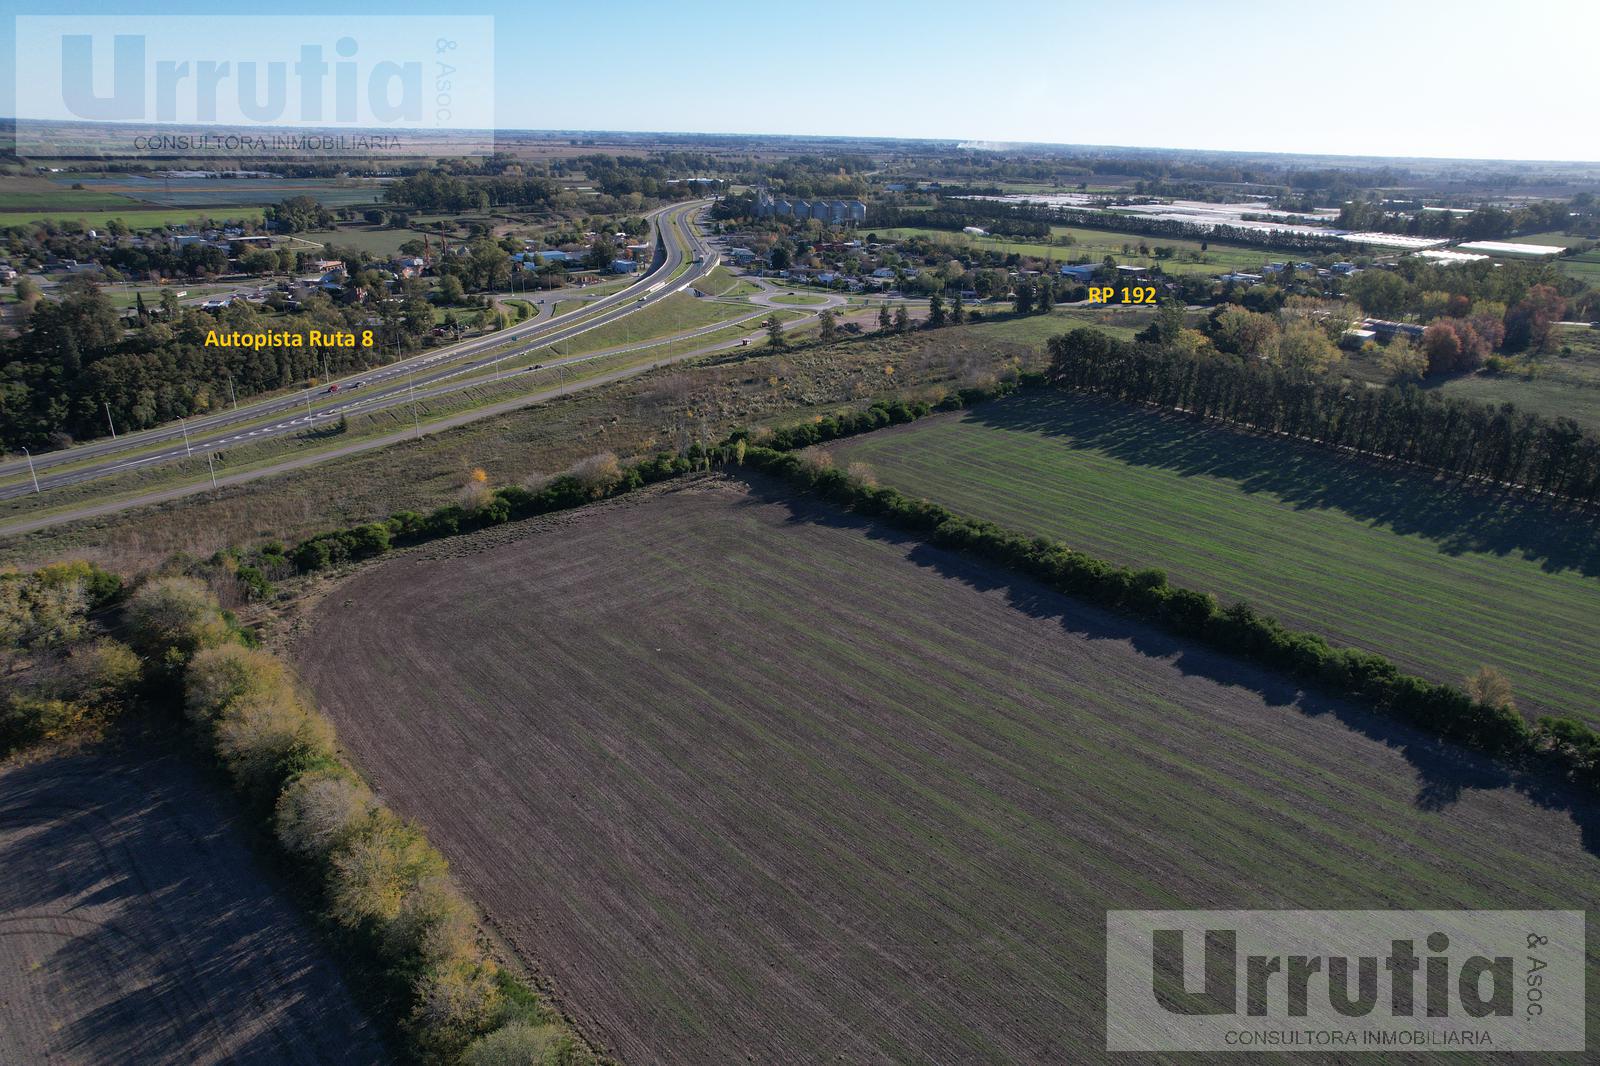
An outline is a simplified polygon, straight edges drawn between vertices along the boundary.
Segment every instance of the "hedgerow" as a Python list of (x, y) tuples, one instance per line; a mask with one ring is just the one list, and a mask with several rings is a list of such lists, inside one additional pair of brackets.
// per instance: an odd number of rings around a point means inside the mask
[(155, 579), (133, 594), (129, 613), (138, 645), (145, 650), (153, 692), (179, 681), (184, 710), (246, 801), (269, 818), (275, 840), (285, 858), (317, 887), (321, 910), (378, 973), (401, 1006), (400, 1030), (414, 1059), (424, 1062), (492, 1061), (497, 1048), (524, 1047), (548, 1051), (521, 1061), (553, 1064), (594, 1060), (523, 981), (497, 964), (484, 947), (476, 912), (450, 879), (446, 861), (418, 827), (386, 808), (338, 753), (333, 726), (303, 698), (286, 667), (267, 651), (242, 646), (215, 598), (192, 578)]
[[(1211, 594), (1174, 586), (1160, 569), (1134, 570), (1099, 559), (1052, 539), (1020, 533), (866, 481), (784, 450), (874, 429), (892, 417), (886, 409), (879, 415), (856, 416), (847, 422), (808, 423), (771, 434), (772, 446), (748, 446), (742, 461), (797, 487), (924, 537), (932, 543), (1002, 565), (1066, 593), (1133, 616), (1307, 682), (1336, 695), (1358, 699), (1408, 723), (1466, 747), (1516, 763), (1545, 764), (1590, 789), (1600, 789), (1600, 733), (1583, 723), (1563, 718), (1541, 718), (1533, 728), (1512, 707), (1474, 702), (1461, 688), (1409, 675), (1381, 654), (1350, 648), (1335, 648), (1319, 635), (1292, 630), (1242, 602), (1223, 608)], [(910, 408), (911, 418), (928, 412)]]

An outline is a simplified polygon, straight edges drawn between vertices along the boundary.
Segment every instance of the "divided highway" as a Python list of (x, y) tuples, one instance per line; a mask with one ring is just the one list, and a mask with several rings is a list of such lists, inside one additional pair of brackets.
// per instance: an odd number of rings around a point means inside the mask
[[(489, 335), (403, 359), (380, 368), (340, 379), (341, 392), (312, 394), (304, 390), (195, 419), (36, 456), (33, 461), (40, 489), (69, 485), (242, 443), (303, 431), (353, 413), (364, 413), (406, 403), (416, 394), (437, 395), (449, 391), (449, 379), (458, 379), (457, 389), (480, 382), (482, 372), (615, 321), (685, 289), (715, 266), (693, 225), (692, 217), (704, 209), (706, 200), (659, 209), (650, 216), (656, 232), (658, 253), (651, 270), (630, 286), (560, 318), (536, 320)], [(0, 478), (21, 478), (0, 488), (0, 500), (31, 494), (34, 488), (25, 459), (0, 463)], [(552, 359), (548, 365), (561, 365), (569, 360)], [(357, 382), (363, 382), (358, 392), (347, 391)]]

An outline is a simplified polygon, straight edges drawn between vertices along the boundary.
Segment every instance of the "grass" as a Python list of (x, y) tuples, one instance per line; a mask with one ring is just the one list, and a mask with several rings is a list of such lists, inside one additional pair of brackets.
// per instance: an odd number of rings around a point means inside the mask
[(1016, 528), (1058, 537), (1073, 546), (1122, 564), (1163, 568), (1176, 583), (1214, 592), (1225, 602), (1241, 598), (1295, 626), (1374, 651), (1435, 679), (1457, 681), (1486, 662), (1507, 673), (1525, 710), (1569, 714), (1600, 722), (1600, 673), (1594, 669), (1593, 648), (1600, 644), (1600, 549), (1584, 523), (1332, 457), (1320, 451), (1229, 433), (1092, 399), (1052, 393), (1019, 398), (834, 445), (839, 462), (865, 462), (883, 483)]
[(124, 222), (134, 231), (195, 224), (205, 221), (244, 220), (259, 222), (263, 218), (260, 207), (225, 206), (214, 208), (193, 208), (171, 209), (160, 208), (105, 211), (0, 211), (0, 227), (25, 225), (49, 219), (58, 222), (80, 222), (90, 228), (105, 228), (115, 219)]
[[(1207, 242), (1207, 250), (1201, 251), (1201, 242), (1136, 235), (1081, 227), (1051, 226), (1054, 243), (1048, 244), (987, 236), (980, 237), (927, 228), (909, 227), (879, 231), (879, 236), (897, 239), (913, 236), (928, 237), (954, 245), (1054, 260), (1060, 263), (1089, 261), (1098, 263), (1107, 255), (1113, 256), (1119, 264), (1151, 266), (1159, 264), (1166, 273), (1209, 275), (1244, 269), (1258, 269), (1268, 261), (1303, 257), (1305, 253), (1288, 250), (1276, 253), (1268, 249)], [(1152, 249), (1157, 246), (1178, 248), (1180, 256), (1164, 259), (1139, 254), (1137, 250), (1141, 243)]]
[(806, 306), (815, 306), (825, 304), (828, 300), (824, 296), (805, 293), (782, 294), (772, 298), (772, 302), (780, 304)]
[(1555, 346), (1571, 348), (1571, 355), (1551, 353), (1520, 361), (1521, 370), (1499, 375), (1477, 374), (1448, 380), (1439, 388), (1448, 396), (1497, 405), (1509, 402), (1521, 409), (1549, 418), (1571, 418), (1592, 433), (1600, 434), (1600, 331), (1581, 327), (1558, 327)]
[[(1436, 389), (1448, 397), (1495, 405), (1510, 403), (1523, 410), (1548, 418), (1571, 418), (1592, 433), (1600, 433), (1600, 331), (1585, 327), (1562, 326), (1553, 334), (1553, 352), (1515, 359), (1514, 369), (1500, 374), (1479, 373), (1426, 381), (1424, 388)], [(1347, 364), (1349, 376), (1371, 384), (1381, 384), (1386, 380), (1376, 360), (1359, 354), (1351, 356)]]
[(732, 274), (727, 268), (719, 265), (697, 283), (695, 287), (713, 296), (722, 297), (739, 297), (760, 291), (760, 286), (750, 281)]
[[(321, 245), (330, 243), (339, 248), (351, 248), (373, 255), (394, 257), (399, 254), (400, 245), (409, 241), (422, 241), (423, 235), (419, 232), (406, 228), (396, 229), (361, 225), (322, 231), (295, 233), (295, 237)], [(306, 245), (292, 245), (295, 249), (306, 250)], [(436, 235), (430, 237), (431, 244), (437, 245)]]
[[(1114, 908), (1581, 908), (1600, 874), (1590, 806), (1557, 789), (1526, 795), (1510, 779), (1358, 709), (1305, 696), (1273, 678), (809, 500), (708, 478), (396, 557), (332, 586), (304, 616), (297, 655), (308, 684), (385, 801), (424, 824), (472, 895), (625, 1062), (1107, 1062), (1103, 1025), (1106, 910)], [(1398, 1051), (1373, 1062), (1416, 1060)]]
[[(484, 466), (496, 484), (518, 481), (534, 472), (554, 472), (600, 450), (635, 457), (717, 438), (735, 428), (792, 421), (797, 407), (827, 413), (925, 386), (944, 388), (986, 380), (998, 369), (1033, 358), (1031, 349), (979, 336), (964, 328), (775, 354), (754, 343), (698, 365), (692, 362), (645, 372), (640, 376), (360, 454), (325, 461), (313, 471), (299, 471), (0, 539), (0, 561), (28, 564), (83, 556), (128, 574), (156, 566), (176, 551), (203, 558), (226, 546), (271, 536), (288, 541), (333, 527), (370, 521), (403, 509), (429, 509), (452, 499), (467, 471)], [(51, 510), (205, 481), (204, 459), (51, 491)], [(350, 417), (350, 433), (329, 439), (296, 436), (271, 453), (262, 445), (228, 449), (223, 460), (229, 472), (409, 426), (410, 408), (402, 404), (385, 412)], [(451, 402), (466, 407), (505, 397), (524, 377), (559, 383), (560, 375), (548, 369), (460, 393)], [(0, 502), (0, 519), (38, 514), (26, 500)], [(421, 400), (423, 422), (442, 412), (443, 400)], [(664, 345), (640, 353), (639, 365), (662, 361)]]
[(1570, 276), (1585, 282), (1592, 286), (1600, 286), (1600, 251), (1589, 251), (1576, 256), (1557, 260), (1558, 269)]
[(553, 347), (562, 357), (673, 334), (710, 325), (750, 313), (749, 308), (699, 299), (684, 293), (675, 293), (643, 309), (632, 313), (615, 322), (597, 327)]

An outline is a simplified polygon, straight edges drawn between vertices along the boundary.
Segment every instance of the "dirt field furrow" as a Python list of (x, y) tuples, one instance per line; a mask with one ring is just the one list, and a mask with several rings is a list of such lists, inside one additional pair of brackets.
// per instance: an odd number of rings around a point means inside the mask
[(393, 805), (423, 821), (499, 930), (551, 983), (588, 1032), (627, 1062), (1090, 1062), (1102, 1057), (1105, 910), (1135, 907), (1583, 907), (1600, 875), (1598, 811), (1559, 791), (1520, 781), (1355, 708), (1299, 692), (1274, 677), (760, 483), (707, 478), (425, 549), (359, 571), (327, 594), (292, 639), (301, 671), (357, 759)]

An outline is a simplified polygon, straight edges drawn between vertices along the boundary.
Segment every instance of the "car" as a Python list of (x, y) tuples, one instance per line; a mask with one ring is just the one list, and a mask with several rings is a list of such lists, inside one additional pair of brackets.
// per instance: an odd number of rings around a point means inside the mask
[(330, 394), (339, 392), (341, 387), (337, 382), (329, 385), (325, 392)]
[(358, 380), (347, 387), (351, 389), (359, 388), (365, 385), (367, 381), (363, 380)]

